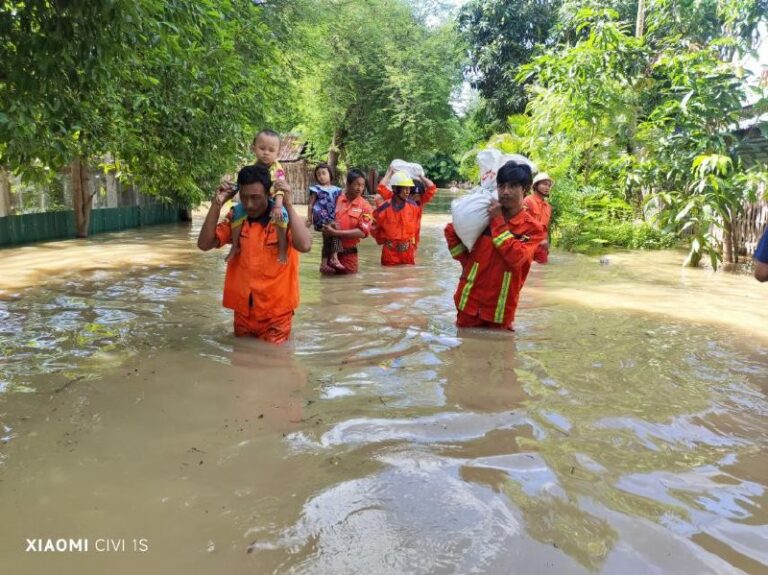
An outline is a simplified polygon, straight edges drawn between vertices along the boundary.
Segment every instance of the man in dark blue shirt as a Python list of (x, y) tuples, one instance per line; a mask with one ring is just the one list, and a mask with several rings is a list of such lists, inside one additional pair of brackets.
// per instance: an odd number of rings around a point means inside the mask
[(768, 227), (764, 233), (753, 256), (755, 266), (754, 271), (754, 275), (757, 280), (761, 282), (768, 281)]

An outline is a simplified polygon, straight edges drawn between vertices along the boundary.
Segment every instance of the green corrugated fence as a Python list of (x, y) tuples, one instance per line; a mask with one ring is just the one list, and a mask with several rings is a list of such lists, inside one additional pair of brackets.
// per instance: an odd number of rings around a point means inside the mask
[[(74, 238), (76, 233), (74, 211), (60, 211), (0, 217), (0, 246), (6, 246), (50, 240)], [(181, 208), (177, 205), (162, 205), (152, 206), (136, 206), (117, 208), (94, 209), (91, 213), (89, 229), (89, 235), (139, 227), (180, 221)]]

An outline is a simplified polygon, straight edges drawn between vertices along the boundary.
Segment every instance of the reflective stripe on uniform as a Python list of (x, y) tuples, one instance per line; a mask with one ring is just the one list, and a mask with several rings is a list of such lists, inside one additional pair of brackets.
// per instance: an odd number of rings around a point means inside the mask
[(458, 244), (452, 248), (450, 250), (451, 255), (455, 257), (456, 256), (460, 254), (464, 251), (466, 251), (466, 247), (461, 243)]
[(493, 238), (493, 243), (495, 247), (499, 247), (502, 244), (507, 240), (513, 238), (513, 235), (508, 231), (504, 231), (499, 235)]
[(459, 310), (463, 311), (466, 305), (475, 280), (480, 263), (474, 262), (468, 275), (467, 280), (463, 289), (462, 292), (459, 305)]
[(511, 272), (504, 272), (502, 284), (498, 299), (494, 317), (494, 323), (503, 323), (505, 310), (505, 307), (511, 281)]

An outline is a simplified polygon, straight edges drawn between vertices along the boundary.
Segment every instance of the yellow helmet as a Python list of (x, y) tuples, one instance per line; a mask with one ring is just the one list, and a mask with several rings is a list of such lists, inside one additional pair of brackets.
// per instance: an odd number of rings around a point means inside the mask
[(398, 171), (393, 174), (390, 181), (390, 185), (393, 187), (416, 187), (411, 177), (407, 173), (402, 171)]

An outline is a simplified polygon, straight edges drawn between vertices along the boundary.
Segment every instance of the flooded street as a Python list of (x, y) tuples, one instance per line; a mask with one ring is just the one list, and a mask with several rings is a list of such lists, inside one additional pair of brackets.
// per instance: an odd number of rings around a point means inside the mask
[[(555, 252), (548, 267), (534, 265), (517, 309), (516, 334), (456, 330), (452, 296), (460, 270), (441, 239), (446, 215), (427, 214), (416, 267), (381, 268), (373, 240), (361, 243), (361, 273), (354, 277), (318, 277), (320, 242), (301, 261), (301, 302), (290, 345), (278, 347), (232, 336), (231, 313), (220, 306), (225, 251), (197, 252), (194, 241), (200, 226), (165, 226), (0, 251), (0, 524), (0, 565), (12, 574), (169, 573), (457, 574), (476, 573), (768, 573), (768, 288), (745, 276), (681, 269), (679, 252), (611, 254), (604, 266), (595, 258)], [(25, 553), (30, 538), (89, 539), (88, 552)], [(100, 538), (123, 543), (123, 549), (95, 550)]]

